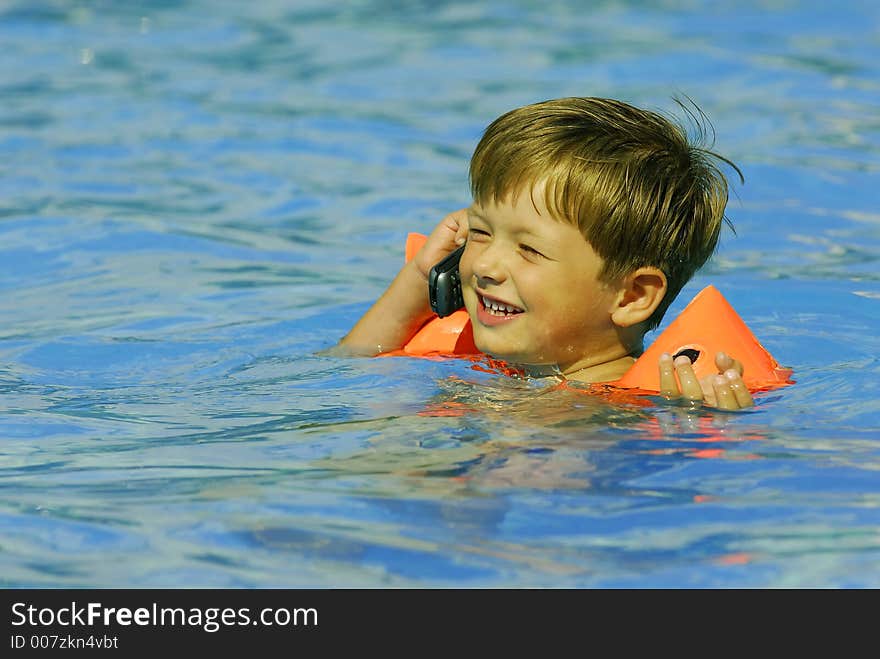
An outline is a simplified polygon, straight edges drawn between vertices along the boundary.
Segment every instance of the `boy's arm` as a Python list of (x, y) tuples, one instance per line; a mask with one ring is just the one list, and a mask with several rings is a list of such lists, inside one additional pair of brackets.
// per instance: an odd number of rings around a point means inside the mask
[(329, 353), (335, 355), (358, 356), (370, 356), (401, 348), (433, 314), (428, 295), (428, 274), (434, 265), (465, 242), (468, 229), (466, 209), (461, 209), (446, 216), (434, 229), (421, 249), (400, 271), (385, 292), (355, 325), (352, 329)]

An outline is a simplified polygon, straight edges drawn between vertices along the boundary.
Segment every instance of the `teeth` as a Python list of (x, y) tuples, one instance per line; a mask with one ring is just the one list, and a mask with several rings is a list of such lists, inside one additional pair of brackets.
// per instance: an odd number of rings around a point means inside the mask
[(482, 302), (487, 309), (503, 314), (512, 314), (522, 311), (515, 307), (482, 297)]

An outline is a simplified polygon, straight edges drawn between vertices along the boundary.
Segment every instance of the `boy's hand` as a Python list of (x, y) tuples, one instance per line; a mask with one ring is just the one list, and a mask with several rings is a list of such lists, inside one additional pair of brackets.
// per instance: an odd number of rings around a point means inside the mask
[(710, 406), (725, 410), (737, 410), (752, 406), (754, 402), (741, 377), (743, 370), (741, 363), (722, 352), (717, 352), (715, 361), (720, 374), (707, 376), (698, 380), (693, 370), (690, 360), (685, 356), (680, 356), (673, 361), (672, 356), (667, 353), (662, 354), (659, 361), (661, 395), (671, 398), (683, 397), (692, 401), (701, 401)]
[(456, 249), (465, 243), (468, 232), (467, 208), (452, 212), (448, 215), (437, 225), (429, 236), (425, 244), (418, 252), (413, 259), (414, 264), (427, 282), (429, 273), (432, 267)]

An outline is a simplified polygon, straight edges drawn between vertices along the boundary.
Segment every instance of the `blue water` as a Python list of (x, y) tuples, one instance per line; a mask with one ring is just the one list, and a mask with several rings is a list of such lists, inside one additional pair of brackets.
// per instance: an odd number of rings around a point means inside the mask
[[(0, 12), (0, 587), (511, 587), (880, 587), (880, 212), (877, 193), (880, 168), (880, 4), (857, 1), (569, 2), (146, 2), (11, 0)], [(674, 94), (690, 95), (714, 121), (717, 149), (737, 162), (746, 174), (728, 209), (737, 233), (724, 232), (717, 256), (683, 291), (666, 320), (708, 282), (717, 285), (779, 362), (795, 369), (796, 386), (760, 396), (754, 410), (734, 415), (664, 406), (617, 406), (547, 386), (472, 370), (468, 362), (320, 357), (384, 289), (402, 261), (406, 232), (429, 230), (444, 213), (467, 204), (467, 160), (483, 128), (499, 114), (524, 103), (568, 95), (613, 96), (647, 108), (674, 110)]]

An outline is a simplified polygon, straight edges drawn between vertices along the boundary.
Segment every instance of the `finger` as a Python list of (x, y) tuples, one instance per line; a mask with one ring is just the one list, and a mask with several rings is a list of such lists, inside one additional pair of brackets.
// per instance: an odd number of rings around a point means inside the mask
[(733, 364), (731, 368), (737, 372), (740, 376), (743, 374), (744, 370), (743, 364), (739, 361), (735, 359), (731, 358)]
[(730, 388), (736, 398), (739, 408), (745, 408), (755, 405), (750, 392), (742, 380), (741, 375), (734, 369), (730, 369), (724, 372), (724, 377), (728, 380)]
[(724, 410), (736, 410), (740, 407), (730, 385), (730, 381), (726, 377), (721, 375), (713, 376), (712, 382), (716, 400), (715, 407)]
[(448, 214), (444, 219), (449, 223), (448, 226), (454, 225), (456, 228), (464, 218), (466, 221), (467, 213), (467, 209), (462, 208), (454, 211)]
[(664, 353), (660, 356), (659, 363), (660, 389), (660, 394), (669, 398), (674, 398), (680, 396), (679, 386), (675, 376), (672, 356), (668, 353)]
[(719, 351), (715, 357), (715, 363), (718, 369), (719, 373), (723, 373), (729, 369), (733, 369), (737, 371), (741, 374), (743, 373), (743, 367), (741, 363), (732, 357), (723, 352)]
[(454, 232), (459, 229), (464, 209), (460, 209), (449, 213), (442, 218), (441, 225), (449, 230)]
[(469, 222), (468, 224), (466, 209), (461, 210), (463, 211), (458, 211), (462, 214), (458, 221), (458, 228), (456, 232), (455, 239), (456, 244), (460, 245), (465, 244), (469, 230)]
[(703, 394), (703, 400), (708, 406), (716, 406), (716, 395), (712, 381), (715, 375), (710, 375), (699, 379), (699, 383)]
[(680, 356), (673, 361), (680, 385), (680, 390), (683, 397), (689, 400), (696, 401), (703, 401), (703, 393), (699, 382), (693, 370), (690, 359), (685, 356)]

